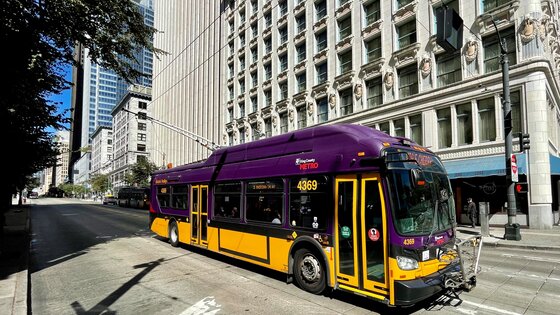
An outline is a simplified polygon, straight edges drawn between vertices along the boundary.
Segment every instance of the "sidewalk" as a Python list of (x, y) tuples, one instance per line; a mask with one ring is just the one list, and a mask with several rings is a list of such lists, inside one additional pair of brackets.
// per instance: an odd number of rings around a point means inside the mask
[[(483, 236), (483, 247), (504, 247), (525, 249), (538, 250), (547, 250), (560, 251), (560, 226), (555, 225), (550, 230), (534, 230), (525, 228), (521, 228), (520, 232), (521, 236), (521, 240), (519, 241), (504, 239), (505, 228), (503, 227), (490, 226), (489, 231), (490, 236)], [(480, 233), (481, 231), (480, 225), (474, 228), (468, 226), (458, 225), (457, 230), (458, 237), (465, 234)]]
[(5, 215), (6, 219), (6, 223), (4, 227), (4, 239), (0, 247), (0, 314), (9, 314), (26, 315), (28, 311), (28, 259), (30, 240), (30, 230), (29, 205), (24, 205), (20, 207), (14, 205)]

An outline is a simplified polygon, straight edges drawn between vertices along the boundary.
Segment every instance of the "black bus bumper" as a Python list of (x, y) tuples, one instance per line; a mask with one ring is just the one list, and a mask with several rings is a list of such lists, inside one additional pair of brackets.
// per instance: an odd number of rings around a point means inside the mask
[(411, 305), (433, 296), (441, 291), (445, 289), (445, 280), (449, 277), (452, 272), (460, 272), (460, 267), (459, 263), (454, 263), (439, 271), (432, 275), (414, 280), (400, 281), (394, 281), (395, 295), (395, 305)]

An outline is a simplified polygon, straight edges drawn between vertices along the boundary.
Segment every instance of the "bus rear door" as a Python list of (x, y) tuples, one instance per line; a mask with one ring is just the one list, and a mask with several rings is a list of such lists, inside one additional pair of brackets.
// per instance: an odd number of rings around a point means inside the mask
[(207, 246), (207, 233), (208, 191), (208, 185), (192, 185), (191, 188), (191, 226), (191, 243), (198, 245)]
[(338, 176), (336, 180), (336, 193), (335, 218), (336, 256), (337, 260), (336, 275), (340, 288), (356, 292), (381, 300), (388, 298), (387, 257), (386, 217), (383, 199), (381, 181), (377, 174), (367, 174), (359, 177), (355, 175)]

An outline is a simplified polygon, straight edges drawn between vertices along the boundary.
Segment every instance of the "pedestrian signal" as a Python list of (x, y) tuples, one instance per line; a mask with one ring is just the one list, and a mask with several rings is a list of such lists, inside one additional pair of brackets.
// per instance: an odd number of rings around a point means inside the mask
[(515, 191), (519, 194), (527, 193), (528, 191), (528, 183), (526, 182), (520, 182), (515, 184)]

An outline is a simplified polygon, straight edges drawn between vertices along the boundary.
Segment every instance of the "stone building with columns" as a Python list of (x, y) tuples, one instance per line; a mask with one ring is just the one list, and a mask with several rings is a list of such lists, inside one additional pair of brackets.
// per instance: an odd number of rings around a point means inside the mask
[[(530, 133), (531, 150), (517, 156), (520, 180), (529, 182), (529, 192), (519, 196), (517, 222), (532, 228), (549, 228), (558, 223), (560, 168), (560, 93), (557, 74), (560, 68), (559, 1), (537, 0), (450, 0), (314, 0), (233, 0), (184, 3), (180, 1), (156, 2), (155, 27), (162, 32), (156, 34), (155, 45), (172, 53), (154, 62), (153, 97), (152, 107), (155, 118), (171, 123), (225, 145), (237, 144), (320, 124), (353, 123), (371, 126), (393, 135), (408, 137), (437, 153), (445, 164), (453, 184), (459, 219), (468, 196), (479, 202), (490, 202), (491, 224), (507, 223), (504, 142), (499, 37), (505, 40), (508, 49), (513, 133)], [(155, 145), (175, 165), (203, 159), (210, 153), (191, 140), (182, 138), (160, 126), (153, 128), (159, 140)], [(436, 44), (436, 11), (443, 3), (458, 12), (464, 21), (462, 49), (449, 54)], [(519, 141), (514, 137), (514, 151), (519, 150)]]

